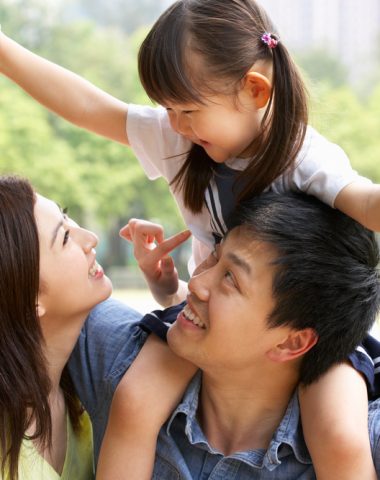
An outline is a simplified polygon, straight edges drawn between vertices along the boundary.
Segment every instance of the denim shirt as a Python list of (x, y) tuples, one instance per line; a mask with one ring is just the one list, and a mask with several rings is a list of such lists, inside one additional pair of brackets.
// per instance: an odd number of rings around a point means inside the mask
[[(268, 450), (259, 449), (240, 452), (225, 456), (211, 447), (204, 435), (196, 417), (201, 379), (199, 372), (190, 383), (182, 400), (160, 432), (157, 444), (156, 457), (153, 476), (153, 480), (227, 480), (251, 480), (260, 479), (307, 480), (316, 478), (312, 464), (303, 439), (297, 394), (291, 398), (286, 412), (270, 443)], [(142, 315), (123, 304), (111, 299), (97, 306), (91, 313), (82, 331), (69, 363), (69, 367), (77, 392), (90, 416), (93, 423), (95, 456), (97, 460), (107, 420), (113, 394), (121, 378), (137, 355), (145, 341), (147, 334), (141, 330), (138, 323)], [(380, 399), (369, 404), (369, 432), (373, 456), (377, 472), (380, 479)]]
[(181, 403), (176, 409), (160, 433), (157, 450), (157, 458), (153, 479), (202, 479), (217, 480), (226, 479), (237, 480), (260, 479), (264, 480), (277, 478), (290, 479), (316, 479), (308, 452), (304, 442), (300, 422), (298, 399), (296, 394), (292, 397), (285, 414), (269, 445), (268, 450), (260, 449), (238, 452), (231, 455), (225, 456), (213, 448), (208, 442), (196, 417), (198, 406), (199, 392), (201, 384), (201, 375), (199, 372), (189, 385)]

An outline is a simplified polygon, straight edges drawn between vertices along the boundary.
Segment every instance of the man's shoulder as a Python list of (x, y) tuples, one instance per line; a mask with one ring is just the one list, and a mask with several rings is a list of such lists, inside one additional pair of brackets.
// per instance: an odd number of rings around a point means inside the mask
[(146, 334), (140, 329), (139, 325), (142, 315), (125, 304), (113, 299), (108, 299), (95, 307), (89, 315), (82, 330), (69, 362), (69, 366), (73, 379), (79, 378), (78, 385), (81, 383), (101, 386), (106, 379), (112, 382), (114, 388), (121, 374), (126, 370), (137, 354), (145, 340)]

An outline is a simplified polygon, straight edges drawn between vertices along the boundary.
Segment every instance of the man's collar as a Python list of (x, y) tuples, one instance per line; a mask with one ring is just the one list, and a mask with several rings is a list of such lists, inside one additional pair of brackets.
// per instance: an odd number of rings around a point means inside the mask
[[(281, 463), (281, 459), (293, 453), (299, 463), (310, 464), (312, 463), (304, 441), (300, 419), (300, 412), (297, 392), (295, 393), (289, 403), (285, 414), (278, 428), (274, 434), (267, 451), (261, 450), (254, 450), (236, 453), (230, 456), (236, 458), (257, 468), (265, 467), (272, 470)], [(199, 425), (196, 417), (198, 406), (201, 383), (201, 371), (194, 376), (184, 395), (183, 400), (174, 411), (167, 424), (166, 431), (169, 436), (173, 421), (180, 413), (184, 414), (186, 418), (186, 434), (191, 444), (204, 444), (211, 453), (220, 454), (209, 445)]]
[(170, 435), (170, 429), (173, 421), (176, 416), (180, 413), (184, 414), (191, 419), (195, 419), (198, 407), (199, 393), (201, 385), (201, 381), (202, 375), (199, 370), (193, 378), (187, 388), (182, 401), (177, 407), (173, 413), (168, 421), (166, 430), (168, 435)]
[(298, 397), (298, 393), (296, 391), (290, 400), (284, 416), (279, 426), (275, 432), (268, 448), (267, 455), (271, 458), (274, 463), (281, 463), (281, 459), (292, 451), (299, 462), (305, 464), (311, 464), (312, 462), (305, 443), (302, 430)]

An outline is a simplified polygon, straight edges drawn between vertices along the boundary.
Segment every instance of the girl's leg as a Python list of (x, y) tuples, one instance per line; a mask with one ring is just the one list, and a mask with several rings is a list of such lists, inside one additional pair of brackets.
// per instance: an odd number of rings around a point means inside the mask
[(312, 458), (318, 480), (356, 480), (360, 478), (371, 480), (377, 479), (372, 458), (368, 430), (368, 400), (366, 384), (361, 374), (348, 364), (344, 363), (336, 366), (330, 370), (317, 381), (306, 387), (300, 387), (299, 394), (303, 429), (305, 440)]
[(97, 480), (123, 480), (127, 478), (131, 480), (146, 480), (151, 479), (153, 470), (157, 437), (160, 429), (172, 411), (177, 405), (190, 380), (197, 370), (195, 366), (175, 355), (163, 341), (151, 334), (136, 358), (121, 380), (114, 394), (108, 423), (101, 449), (97, 471)]

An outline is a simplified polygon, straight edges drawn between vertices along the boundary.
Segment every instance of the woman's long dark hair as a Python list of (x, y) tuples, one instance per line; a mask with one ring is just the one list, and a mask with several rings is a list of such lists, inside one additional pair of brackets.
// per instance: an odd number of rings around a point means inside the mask
[[(28, 181), (17, 177), (3, 176), (0, 180), (0, 440), (1, 476), (13, 480), (18, 478), (18, 465), (20, 449), (26, 431), (34, 420), (36, 427), (35, 433), (29, 438), (40, 441), (42, 445), (50, 446), (52, 429), (51, 414), (48, 399), (51, 386), (42, 347), (44, 342), (37, 313), (37, 301), (39, 289), (39, 239), (34, 214), (35, 194)], [(65, 398), (68, 399), (68, 407), (73, 423), (77, 426), (79, 413), (78, 406), (74, 401), (73, 388), (66, 371), (62, 378)]]
[[(243, 174), (245, 187), (238, 200), (260, 193), (280, 175), (293, 166), (304, 139), (308, 118), (306, 90), (300, 75), (284, 44), (280, 41), (275, 49), (271, 49), (260, 39), (264, 32), (276, 33), (275, 28), (263, 9), (253, 0), (179, 0), (161, 15), (142, 44), (139, 53), (139, 73), (142, 84), (150, 98), (157, 102), (201, 103), (208, 92), (221, 93), (213, 91), (210, 79), (219, 78), (227, 81), (236, 93), (241, 88), (245, 75), (258, 60), (273, 62), (273, 84), (271, 96), (262, 123), (262, 132), (255, 140), (256, 153)], [(184, 164), (172, 182), (175, 188), (183, 191), (185, 205), (196, 214), (202, 209), (205, 190), (212, 176), (214, 163), (201, 146), (193, 145)], [(200, 54), (203, 66), (197, 71), (188, 64), (189, 51)]]

